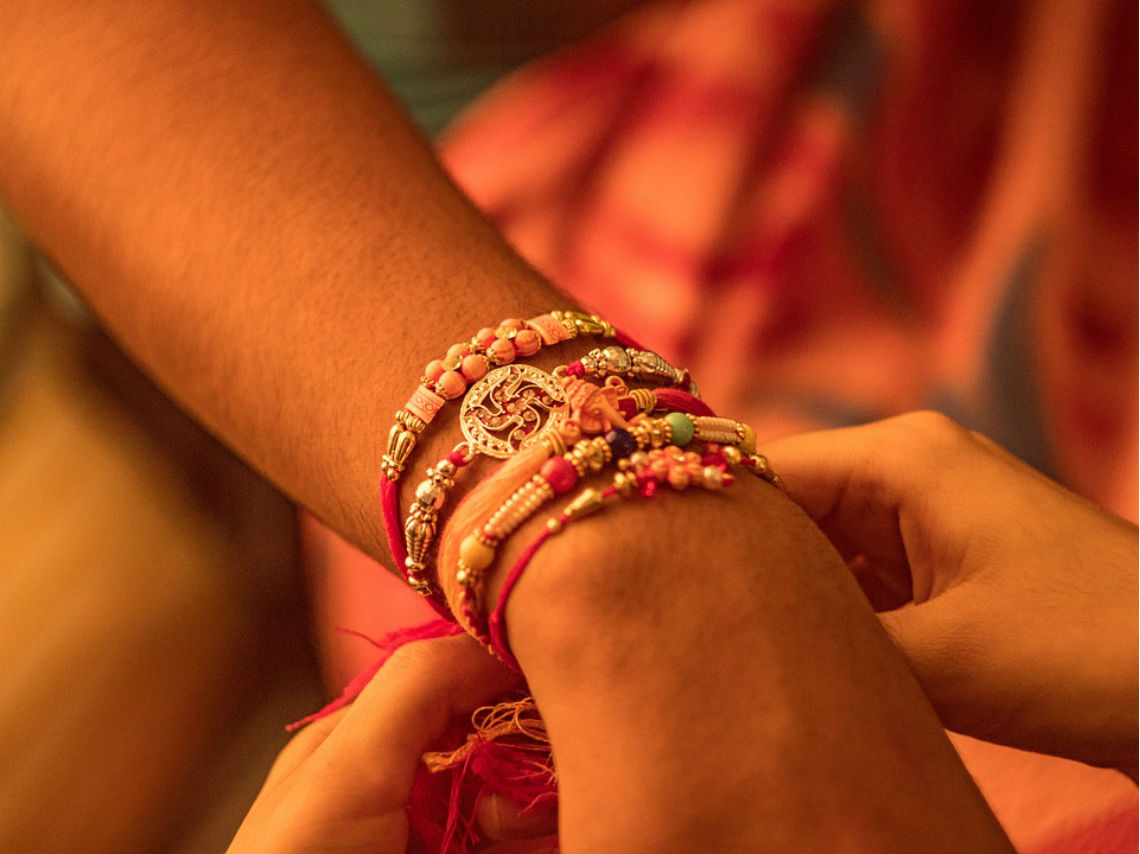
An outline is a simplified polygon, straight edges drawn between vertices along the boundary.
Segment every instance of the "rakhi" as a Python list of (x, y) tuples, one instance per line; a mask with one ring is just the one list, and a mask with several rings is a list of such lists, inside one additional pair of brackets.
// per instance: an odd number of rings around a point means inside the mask
[[(681, 404), (693, 410), (694, 394), (666, 389), (629, 391), (619, 377), (609, 377), (601, 388), (568, 372), (566, 365), (549, 374), (531, 366), (511, 365), (493, 370), (472, 385), (461, 405), (460, 425), (464, 438), (446, 457), (428, 470), (425, 478), (415, 490), (413, 503), (402, 527), (402, 551), (392, 542), (393, 555), (402, 563), (405, 579), (416, 592), (430, 600), (438, 613), (446, 610), (446, 599), (428, 564), (437, 531), (440, 513), (459, 470), (479, 454), (504, 460), (530, 447), (545, 446), (549, 455), (566, 453), (566, 445), (583, 433), (602, 433), (615, 423), (624, 428), (626, 419), (652, 410), (662, 398), (672, 401), (670, 394), (683, 396)], [(663, 379), (693, 386), (686, 373), (651, 351), (614, 347), (625, 358), (624, 373), (632, 379)], [(382, 495), (386, 529), (399, 512), (394, 488)]]
[(471, 633), (489, 647), (489, 636), (482, 616), (481, 597), (482, 583), (487, 568), (493, 564), (498, 546), (549, 500), (572, 489), (581, 477), (600, 471), (613, 460), (621, 460), (646, 449), (673, 445), (684, 446), (695, 440), (735, 446), (741, 455), (754, 453), (756, 445), (755, 432), (749, 425), (730, 419), (673, 412), (661, 418), (638, 417), (628, 430), (613, 429), (603, 437), (581, 440), (565, 455), (552, 457), (543, 463), (539, 472), (515, 490), (489, 518), (459, 543), (456, 579), (459, 589), (459, 605)]
[(692, 486), (714, 491), (733, 485), (734, 479), (728, 468), (740, 464), (762, 479), (778, 488), (781, 482), (764, 456), (756, 453), (742, 454), (737, 447), (710, 444), (703, 456), (682, 450), (676, 446), (637, 452), (619, 463), (619, 470), (608, 487), (600, 489), (593, 487), (586, 488), (557, 515), (548, 519), (545, 527), (523, 551), (505, 578), (493, 610), (487, 622), (487, 645), (493, 655), (520, 674), (522, 670), (509, 645), (506, 622), (507, 603), (516, 585), (541, 547), (552, 537), (561, 533), (570, 524), (602, 509), (616, 497), (629, 500), (639, 497), (651, 498), (662, 484), (667, 484), (675, 490), (682, 491)]
[[(586, 334), (614, 338), (621, 344), (636, 347), (636, 343), (599, 317), (575, 311), (555, 311), (525, 320), (510, 317), (498, 326), (481, 328), (469, 341), (456, 344), (449, 348), (444, 358), (429, 362), (417, 388), (403, 408), (396, 413), (381, 462), (381, 505), (385, 532), (390, 550), (406, 580), (410, 583), (398, 509), (397, 484), (416, 446), (419, 437), (447, 402), (462, 395), (469, 385), (482, 379), (491, 368), (512, 363), (515, 359), (532, 356), (544, 346), (555, 344)], [(420, 589), (440, 615), (452, 619), (450, 611), (428, 589)]]
[(382, 458), (382, 470), (388, 482), (398, 481), (418, 441), (418, 437), (448, 401), (460, 397), (470, 384), (482, 379), (491, 368), (512, 363), (519, 357), (526, 358), (534, 355), (543, 347), (567, 341), (584, 334), (622, 339), (614, 327), (597, 316), (574, 311), (553, 311), (527, 320), (512, 318), (505, 320), (496, 328), (486, 327), (478, 331), (469, 341), (451, 345), (444, 358), (429, 362), (416, 390), (395, 417), (396, 423), (390, 430), (385, 453)]

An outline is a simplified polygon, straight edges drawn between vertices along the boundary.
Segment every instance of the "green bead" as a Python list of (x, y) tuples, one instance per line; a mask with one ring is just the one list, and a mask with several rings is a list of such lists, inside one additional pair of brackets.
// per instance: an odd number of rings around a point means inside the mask
[(672, 432), (672, 444), (679, 446), (683, 446), (687, 444), (692, 440), (695, 428), (693, 422), (685, 414), (677, 412), (670, 412), (665, 417), (665, 421), (670, 425)]

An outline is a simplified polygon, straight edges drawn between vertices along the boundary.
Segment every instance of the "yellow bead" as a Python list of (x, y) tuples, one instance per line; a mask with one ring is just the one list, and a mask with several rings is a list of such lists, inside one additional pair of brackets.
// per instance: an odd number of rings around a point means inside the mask
[(757, 444), (757, 438), (754, 430), (749, 424), (741, 424), (741, 432), (742, 436), (737, 448), (744, 454), (751, 454), (755, 452)]
[(495, 557), (495, 549), (483, 542), (477, 535), (473, 534), (465, 538), (461, 543), (459, 553), (461, 561), (471, 570), (477, 572), (491, 565)]

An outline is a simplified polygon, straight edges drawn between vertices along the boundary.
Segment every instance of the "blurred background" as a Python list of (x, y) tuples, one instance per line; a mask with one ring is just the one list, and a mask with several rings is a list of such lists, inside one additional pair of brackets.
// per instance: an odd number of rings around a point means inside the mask
[(0, 851), (223, 851), (286, 738), (284, 726), (322, 703), (298, 568), (294, 510), (286, 501), (180, 412), (127, 361), (32, 254), (8, 219), (0, 213), (0, 603)]

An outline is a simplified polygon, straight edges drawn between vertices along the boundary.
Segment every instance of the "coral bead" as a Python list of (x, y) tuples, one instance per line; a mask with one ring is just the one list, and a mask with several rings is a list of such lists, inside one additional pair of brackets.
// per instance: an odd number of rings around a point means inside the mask
[(460, 560), (471, 570), (478, 571), (486, 568), (494, 562), (495, 550), (481, 540), (474, 534), (470, 534), (460, 543), (459, 554)]
[(442, 361), (443, 366), (445, 371), (454, 371), (458, 370), (462, 361), (462, 356), (451, 354), (449, 353)]
[(444, 372), (436, 382), (436, 390), (442, 397), (448, 400), (457, 398), (463, 394), (466, 388), (466, 382), (463, 376), (457, 371), (450, 370)]
[(474, 382), (482, 378), (487, 372), (489, 365), (487, 358), (479, 354), (473, 354), (465, 357), (462, 361), (460, 369), (464, 377), (470, 382)]
[(428, 363), (424, 370), (424, 375), (428, 382), (432, 383), (436, 382), (445, 370), (442, 360), (436, 359)]
[(563, 457), (552, 457), (543, 464), (538, 474), (549, 484), (556, 494), (562, 494), (573, 488), (578, 479), (578, 472), (571, 463)]
[(525, 323), (522, 319), (516, 318), (508, 318), (501, 321), (499, 327), (503, 329), (517, 331), (525, 328)]
[(497, 365), (503, 365), (511, 363), (515, 357), (515, 349), (511, 341), (501, 338), (496, 338), (487, 348), (487, 355), (492, 364)]
[(537, 332), (528, 329), (524, 329), (517, 332), (513, 340), (514, 347), (520, 356), (527, 357), (534, 355), (541, 347), (541, 339)]
[(458, 357), (460, 360), (471, 352), (471, 348), (469, 344), (465, 342), (452, 345), (448, 350), (446, 355), (449, 357)]
[(679, 446), (685, 445), (692, 440), (695, 430), (692, 420), (683, 413), (675, 412), (671, 412), (665, 415), (665, 421), (670, 425), (672, 432), (672, 444)]
[(497, 338), (495, 329), (491, 327), (483, 327), (475, 334), (474, 339), (478, 346), (485, 350)]

